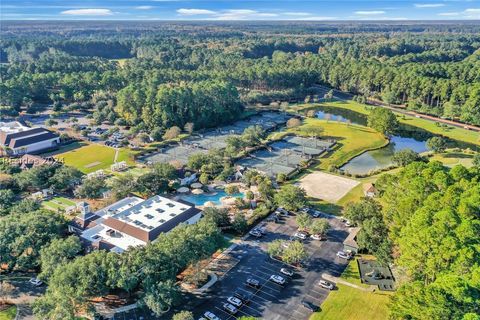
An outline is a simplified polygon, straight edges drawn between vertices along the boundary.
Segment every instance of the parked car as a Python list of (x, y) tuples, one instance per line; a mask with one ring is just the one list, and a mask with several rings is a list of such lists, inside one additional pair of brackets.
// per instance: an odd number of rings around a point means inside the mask
[(281, 216), (289, 216), (289, 212), (283, 208), (279, 207), (280, 208), (277, 208), (275, 212), (279, 214)]
[(325, 280), (320, 280), (318, 284), (323, 288), (330, 290), (333, 290), (334, 289), (334, 285), (331, 283)]
[(266, 227), (260, 227), (255, 229), (258, 231), (263, 235), (267, 234), (267, 231)]
[(347, 227), (351, 227), (354, 225), (348, 220), (345, 221), (345, 226)]
[(246, 285), (254, 288), (259, 288), (261, 287), (260, 283), (257, 279), (249, 278), (246, 281)]
[(292, 277), (294, 274), (293, 270), (286, 268), (282, 268), (280, 269), (280, 273), (281, 273), (287, 276)]
[(311, 235), (311, 238), (315, 240), (323, 240), (326, 238), (322, 235), (318, 234), (315, 234)]
[(350, 255), (343, 251), (338, 251), (336, 255), (336, 256), (340, 258), (349, 260), (351, 257)]
[(302, 300), (301, 302), (302, 306), (310, 311), (314, 312), (318, 310), (318, 306), (317, 306), (310, 302), (306, 300)]
[(286, 281), (285, 278), (282, 277), (278, 275), (270, 275), (272, 276), (268, 279), (271, 281), (275, 283), (283, 286), (284, 285)]
[(29, 281), (29, 283), (37, 287), (42, 286), (43, 284), (43, 283), (40, 279), (36, 278), (31, 278)]
[(238, 311), (238, 309), (236, 307), (229, 303), (224, 303), (222, 306), (224, 310), (233, 315), (235, 315)]
[(243, 303), (241, 300), (235, 297), (232, 296), (228, 298), (227, 301), (231, 304), (236, 307), (241, 307)]
[(208, 311), (204, 313), (204, 317), (205, 317), (210, 320), (222, 320), (213, 313), (209, 311)]
[(304, 207), (300, 209), (300, 211), (305, 213), (309, 213), (310, 209), (311, 208), (305, 207)]
[(262, 234), (257, 230), (252, 230), (248, 233), (251, 235), (258, 238), (262, 237)]
[(321, 213), (318, 211), (315, 210), (311, 210), (308, 212), (312, 217), (317, 218), (319, 217)]
[(296, 232), (294, 235), (294, 237), (295, 237), (301, 240), (305, 240), (307, 237), (308, 236), (304, 233), (300, 232)]

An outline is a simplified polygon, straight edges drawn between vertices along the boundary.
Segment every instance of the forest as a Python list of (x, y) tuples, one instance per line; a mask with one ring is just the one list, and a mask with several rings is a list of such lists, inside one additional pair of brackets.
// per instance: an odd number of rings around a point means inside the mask
[[(134, 126), (141, 130), (165, 130), (172, 126), (182, 127), (188, 122), (194, 123), (196, 129), (213, 126), (230, 121), (240, 115), (245, 105), (266, 104), (285, 101), (302, 101), (307, 95), (315, 94), (315, 85), (332, 87), (355, 95), (404, 106), (412, 110), (480, 125), (480, 38), (478, 25), (430, 24), (411, 26), (399, 24), (343, 24), (285, 23), (274, 25), (266, 23), (204, 24), (131, 23), (84, 25), (80, 22), (67, 25), (62, 33), (55, 31), (62, 23), (33, 23), (20, 26), (10, 21), (6, 27), (5, 37), (0, 42), (1, 65), (0, 100), (2, 116), (14, 116), (22, 111), (35, 112), (52, 105), (56, 112), (76, 110), (93, 110), (97, 122), (107, 121)], [(121, 33), (114, 32), (115, 28), (123, 28)]]

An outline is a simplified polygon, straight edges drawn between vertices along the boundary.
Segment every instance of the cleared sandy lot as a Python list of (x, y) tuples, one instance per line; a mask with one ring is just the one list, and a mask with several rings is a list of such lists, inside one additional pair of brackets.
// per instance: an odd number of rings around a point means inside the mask
[(321, 172), (315, 172), (306, 176), (300, 180), (300, 185), (306, 192), (308, 196), (332, 202), (336, 202), (361, 182), (351, 179)]

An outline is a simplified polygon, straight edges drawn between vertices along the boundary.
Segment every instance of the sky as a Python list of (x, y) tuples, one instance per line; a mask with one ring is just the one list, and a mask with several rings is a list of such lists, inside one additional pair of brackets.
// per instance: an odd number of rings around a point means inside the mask
[(344, 20), (480, 20), (480, 0), (417, 0), (333, 0), (218, 0), (192, 0), (188, 1), (180, 0), (0, 0), (0, 19), (5, 20), (225, 20), (304, 20), (321, 21)]

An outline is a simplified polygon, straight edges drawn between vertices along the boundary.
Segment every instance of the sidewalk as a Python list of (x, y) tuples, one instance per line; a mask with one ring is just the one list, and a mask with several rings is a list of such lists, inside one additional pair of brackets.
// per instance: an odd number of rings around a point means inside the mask
[(370, 286), (367, 288), (362, 287), (355, 284), (353, 284), (338, 277), (333, 276), (329, 274), (323, 273), (322, 276), (322, 278), (326, 280), (335, 283), (339, 283), (348, 286), (358, 289), (362, 291), (369, 292), (374, 292), (375, 290), (375, 286)]

